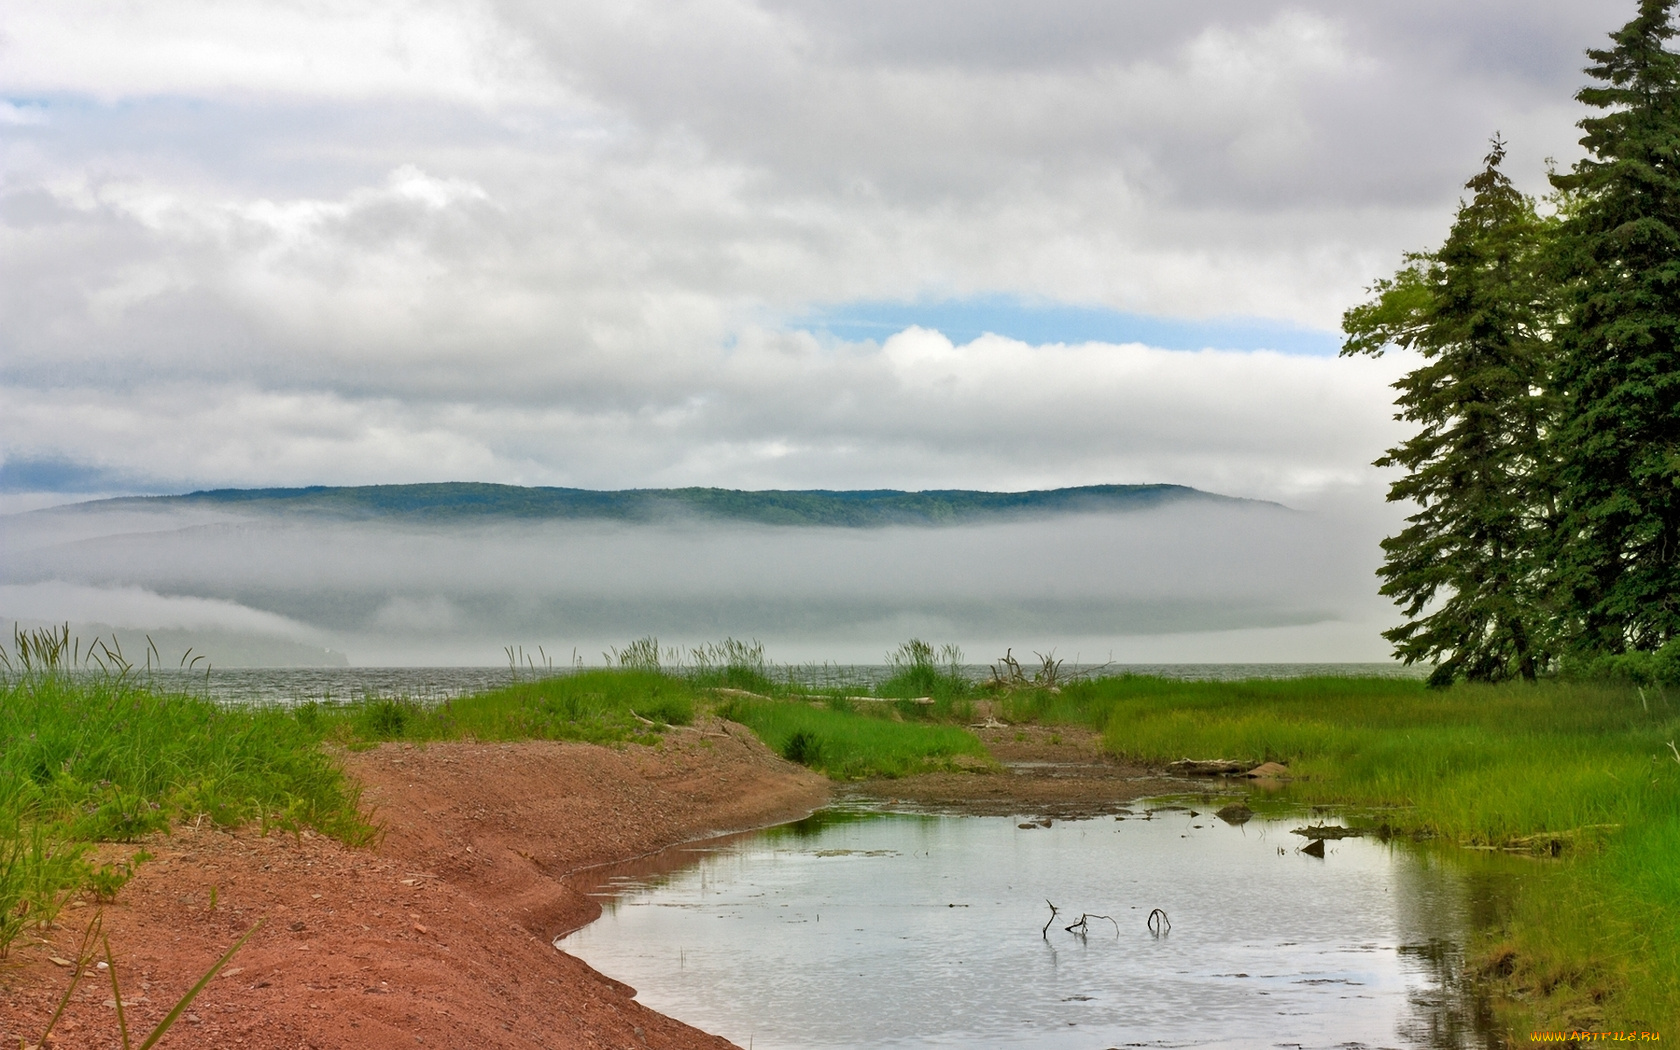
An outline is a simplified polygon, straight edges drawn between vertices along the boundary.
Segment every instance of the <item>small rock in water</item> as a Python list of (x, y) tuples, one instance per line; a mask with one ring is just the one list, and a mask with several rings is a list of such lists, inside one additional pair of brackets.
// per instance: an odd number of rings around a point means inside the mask
[(1253, 811), (1242, 802), (1234, 802), (1217, 811), (1215, 815), (1220, 819), (1230, 825), (1239, 826), (1249, 821), (1254, 815)]
[(1033, 830), (1039, 827), (1037, 824), (1029, 822), (1026, 822), (1018, 824), (1018, 828), (1024, 830)]
[(1302, 849), (1301, 852), (1313, 857), (1323, 858), (1325, 855), (1324, 839), (1313, 839), (1311, 843)]
[(1281, 779), (1288, 778), (1290, 774), (1287, 767), (1279, 763), (1268, 761), (1248, 771), (1243, 775), (1255, 779)]

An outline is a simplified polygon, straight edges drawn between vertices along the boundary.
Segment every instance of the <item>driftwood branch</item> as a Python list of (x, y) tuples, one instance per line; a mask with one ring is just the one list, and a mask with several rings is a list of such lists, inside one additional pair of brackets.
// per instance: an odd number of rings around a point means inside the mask
[(1110, 916), (1097, 914), (1083, 913), (1078, 921), (1063, 928), (1067, 931), (1083, 938), (1088, 934), (1088, 923), (1090, 918), (1106, 919), (1114, 925), (1117, 941), (1119, 937), (1119, 929), (1117, 921)]
[(1159, 908), (1155, 908), (1150, 913), (1147, 920), (1148, 927), (1153, 936), (1159, 937), (1170, 932), (1171, 924), (1166, 912)]

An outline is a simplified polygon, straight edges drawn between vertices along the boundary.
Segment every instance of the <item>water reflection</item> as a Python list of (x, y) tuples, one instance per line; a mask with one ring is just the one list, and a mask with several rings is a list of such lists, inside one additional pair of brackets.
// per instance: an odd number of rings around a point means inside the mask
[[(1463, 972), (1462, 950), (1475, 880), (1437, 854), (1361, 839), (1333, 841), (1323, 861), (1301, 855), (1294, 822), (1258, 817), (1236, 827), (1190, 807), (1156, 811), (1155, 819), (1055, 821), (1050, 827), (1015, 819), (825, 811), (804, 822), (682, 853), (678, 871), (597, 873), (600, 889), (614, 894), (601, 920), (559, 943), (598, 969), (637, 988), (643, 1003), (745, 1045), (774, 1048), (999, 1046), (1024, 1047), (1354, 1045), (1465, 1048), (1497, 1045)], [(1145, 919), (1158, 906), (1171, 918), (1171, 933), (1153, 937)], [(1082, 935), (1066, 931), (1083, 913), (1091, 916)], [(1061, 910), (1048, 929), (1046, 898)]]

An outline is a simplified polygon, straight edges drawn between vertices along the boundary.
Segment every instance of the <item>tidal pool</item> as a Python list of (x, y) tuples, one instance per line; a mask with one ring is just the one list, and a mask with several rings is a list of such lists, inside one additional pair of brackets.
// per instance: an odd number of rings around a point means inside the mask
[[(1133, 815), (1037, 824), (1014, 818), (826, 811), (798, 824), (678, 850), (647, 866), (598, 873), (593, 891), (603, 894), (603, 917), (556, 943), (603, 973), (634, 986), (643, 1004), (755, 1050), (845, 1047), (1466, 1047), (1495, 1045), (1461, 976), (1463, 938), (1486, 886), (1442, 855), (1356, 838), (1329, 841), (1323, 860), (1298, 852), (1307, 840), (1289, 831), (1307, 821), (1256, 819), (1231, 827), (1200, 806), (1168, 809), (1138, 805)], [(1171, 931), (1152, 934), (1147, 921), (1153, 909), (1165, 911)], [(1065, 930), (1086, 914), (1084, 934)], [(1046, 932), (1050, 901), (1060, 910)]]

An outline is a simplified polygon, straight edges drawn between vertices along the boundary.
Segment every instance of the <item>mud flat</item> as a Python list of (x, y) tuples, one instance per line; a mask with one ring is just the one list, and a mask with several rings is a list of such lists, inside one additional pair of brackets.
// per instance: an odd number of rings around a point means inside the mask
[(1100, 735), (1083, 727), (1022, 725), (974, 729), (1002, 770), (989, 776), (972, 773), (932, 773), (896, 779), (865, 781), (839, 788), (839, 793), (884, 805), (969, 815), (1034, 815), (1059, 819), (1104, 815), (1138, 799), (1189, 790), (1243, 790), (1229, 783), (1203, 779), (1193, 783), (1166, 776), (1160, 769), (1123, 761), (1102, 750)]

